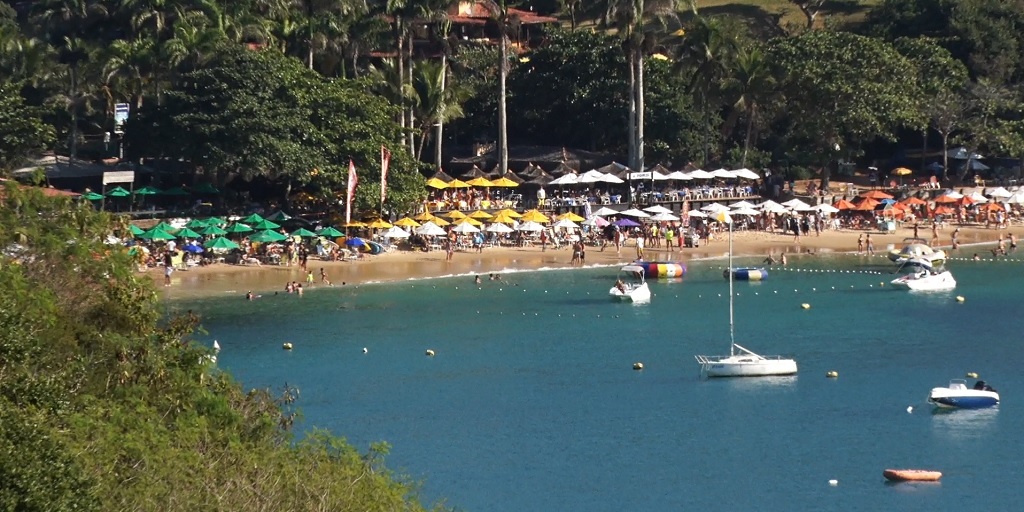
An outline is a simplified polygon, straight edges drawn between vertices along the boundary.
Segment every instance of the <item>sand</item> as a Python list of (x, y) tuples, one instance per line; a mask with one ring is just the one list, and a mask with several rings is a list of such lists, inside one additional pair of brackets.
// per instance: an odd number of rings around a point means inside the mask
[[(571, 267), (572, 250), (568, 247), (543, 250), (539, 247), (525, 248), (485, 248), (482, 253), (457, 251), (451, 262), (445, 261), (445, 252), (397, 251), (376, 256), (366, 255), (361, 259), (341, 262), (321, 261), (312, 256), (308, 261), (308, 268), (314, 272), (314, 287), (321, 287), (320, 271), (323, 267), (334, 287), (453, 275), (486, 274), (494, 272), (555, 267)], [(234, 295), (244, 296), (248, 290), (258, 294), (283, 290), (288, 281), (305, 282), (305, 276), (297, 266), (243, 266), (225, 263), (173, 272), (171, 286), (163, 286), (163, 268), (155, 268), (147, 271), (164, 297), (171, 299)], [(765, 256), (770, 252), (787, 254), (790, 260), (826, 253), (856, 252), (858, 236), (870, 233), (877, 254), (884, 254), (890, 246), (901, 247), (904, 238), (913, 236), (913, 228), (906, 226), (891, 234), (861, 230), (823, 231), (820, 236), (802, 236), (798, 244), (792, 235), (754, 231), (739, 231), (734, 234), (734, 255), (739, 256)], [(687, 261), (698, 258), (725, 257), (728, 253), (728, 241), (724, 233), (707, 245), (670, 251), (649, 248), (645, 250), (645, 259), (652, 261)], [(987, 229), (980, 225), (959, 226), (959, 244), (991, 244), (977, 249), (986, 256), (998, 237), (1013, 232), (1020, 239), (1024, 229)], [(631, 241), (617, 253), (611, 245), (603, 251), (596, 247), (586, 247), (586, 266), (613, 266), (623, 264), (636, 258), (635, 249)], [(940, 245), (948, 248), (954, 225), (939, 230)], [(926, 239), (932, 237), (929, 227), (920, 229), (920, 236)]]

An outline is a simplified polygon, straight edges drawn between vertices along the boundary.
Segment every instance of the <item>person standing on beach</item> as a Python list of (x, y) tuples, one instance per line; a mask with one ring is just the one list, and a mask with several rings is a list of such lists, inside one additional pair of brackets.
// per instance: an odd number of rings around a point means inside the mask
[(320, 270), (320, 275), (322, 284), (331, 285), (331, 284), (330, 280), (329, 280), (324, 268), (322, 267)]
[(165, 268), (164, 273), (165, 275), (164, 286), (171, 286), (171, 276), (173, 272), (173, 249), (168, 249), (164, 255), (164, 264)]
[(857, 245), (857, 250), (858, 254), (863, 254), (864, 250), (864, 235), (865, 234), (861, 233), (858, 238)]
[(454, 252), (454, 243), (450, 237), (446, 239), (446, 243), (445, 247), (446, 251), (446, 261), (452, 261)]
[(1015, 235), (1011, 233), (1008, 234), (1009, 242), (1009, 249), (1011, 253), (1014, 252), (1017, 247), (1017, 243)]
[(645, 239), (643, 231), (637, 233), (636, 240), (636, 253), (638, 261), (644, 259), (644, 253)]
[(870, 235), (869, 233), (866, 237), (866, 241), (867, 253), (869, 255), (874, 255), (874, 245)]
[(958, 249), (959, 246), (958, 241), (958, 234), (960, 230), (959, 226), (958, 228), (955, 228), (951, 235), (951, 241), (952, 249), (954, 250)]
[(932, 236), (930, 245), (934, 247), (938, 246), (939, 242), (938, 229), (938, 223), (933, 221), (932, 228)]

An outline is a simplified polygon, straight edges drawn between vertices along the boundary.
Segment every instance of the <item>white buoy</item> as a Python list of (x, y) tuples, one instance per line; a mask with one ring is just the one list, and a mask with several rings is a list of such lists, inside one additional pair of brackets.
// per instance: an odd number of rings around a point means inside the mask
[(433, 357), (435, 355), (435, 351), (432, 349), (427, 349), (425, 353), (425, 355), (429, 357)]
[(912, 407), (914, 406), (908, 406), (906, 410), (908, 414), (912, 413), (914, 408)]
[(832, 486), (837, 486), (838, 484), (838, 480), (836, 479), (830, 479), (829, 481), (829, 485)]
[(963, 296), (957, 296), (956, 299), (957, 302), (962, 303), (966, 300), (965, 299)]
[(808, 303), (803, 303), (802, 305), (801, 303), (801, 308), (806, 310), (811, 308), (811, 305)]
[(644, 366), (642, 362), (635, 362), (633, 365), (633, 369), (636, 370), (643, 370)]
[(363, 346), (362, 352), (365, 354), (369, 353), (368, 352), (368, 348), (364, 347)]
[(966, 375), (967, 378), (976, 379), (979, 377), (979, 374), (975, 372), (968, 372)]
[(283, 349), (286, 350), (292, 350), (293, 348), (293, 344), (290, 342), (285, 342), (282, 346)]
[(838, 372), (833, 370), (834, 371), (829, 371), (826, 373), (826, 377), (831, 378), (838, 378), (839, 375)]

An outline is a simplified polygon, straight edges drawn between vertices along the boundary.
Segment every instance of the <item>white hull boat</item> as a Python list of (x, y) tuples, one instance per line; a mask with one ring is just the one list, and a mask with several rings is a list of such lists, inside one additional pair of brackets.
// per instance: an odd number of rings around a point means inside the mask
[(983, 381), (978, 380), (973, 388), (968, 388), (964, 379), (952, 379), (947, 387), (937, 387), (932, 389), (927, 400), (938, 408), (949, 409), (977, 409), (998, 406), (1000, 398), (998, 392)]
[(891, 285), (897, 288), (906, 289), (916, 291), (940, 291), (951, 290), (956, 287), (956, 282), (951, 273), (947, 270), (937, 271), (925, 269), (916, 272), (904, 275), (891, 281)]
[(645, 279), (645, 273), (643, 267), (636, 265), (626, 265), (620, 269), (620, 275), (615, 285), (610, 288), (609, 295), (615, 299), (624, 302), (645, 303), (650, 301), (651, 297), (651, 293)]
[(946, 255), (944, 251), (940, 249), (934, 249), (927, 244), (924, 239), (914, 238), (909, 238), (904, 240), (905, 246), (901, 249), (893, 249), (888, 255), (890, 260), (901, 266), (913, 266), (917, 262), (924, 262), (932, 266), (940, 266), (946, 261)]
[[(796, 360), (780, 356), (763, 356), (735, 343), (734, 328), (734, 301), (733, 284), (735, 279), (734, 272), (727, 272), (729, 280), (729, 319), (730, 351), (728, 355), (716, 356), (697, 355), (695, 357), (700, 366), (701, 375), (707, 377), (745, 377), (782, 376), (796, 374), (798, 370)], [(727, 222), (729, 226), (729, 264), (728, 268), (732, 269), (732, 221), (726, 214), (722, 214), (720, 221)]]

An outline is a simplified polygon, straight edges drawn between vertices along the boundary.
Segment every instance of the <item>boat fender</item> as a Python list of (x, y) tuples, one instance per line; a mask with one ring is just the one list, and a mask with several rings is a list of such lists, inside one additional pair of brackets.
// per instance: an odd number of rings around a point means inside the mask
[(810, 304), (808, 303), (803, 303), (802, 305), (801, 303), (801, 308), (806, 310), (811, 308)]
[(975, 372), (968, 372), (966, 375), (967, 378), (977, 379), (979, 375)]
[(829, 480), (829, 485), (832, 486), (837, 486), (838, 484), (838, 480), (836, 479), (833, 479)]
[(829, 371), (826, 373), (826, 377), (831, 378), (838, 378), (839, 375), (838, 372), (833, 370), (834, 371)]
[(965, 300), (966, 299), (962, 296), (958, 296), (957, 295), (956, 300), (959, 303), (963, 303)]
[(643, 370), (644, 366), (642, 362), (635, 362), (633, 365), (633, 369), (636, 370)]
[(286, 350), (292, 350), (293, 348), (293, 344), (290, 342), (285, 342), (282, 346), (283, 349)]

